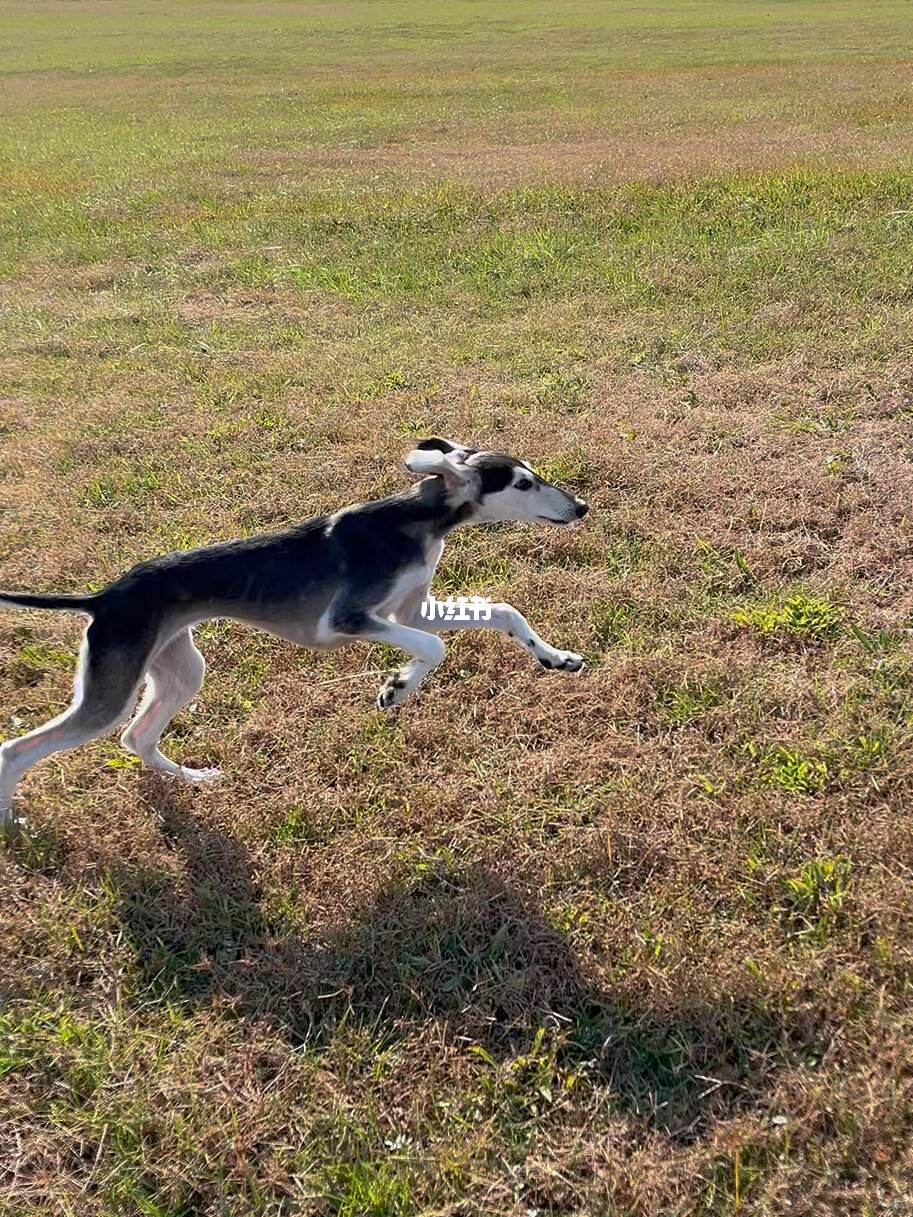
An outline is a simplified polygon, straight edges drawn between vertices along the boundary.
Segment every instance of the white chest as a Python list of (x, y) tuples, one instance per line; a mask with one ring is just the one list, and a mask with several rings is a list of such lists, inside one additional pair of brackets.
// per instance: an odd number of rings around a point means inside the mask
[(401, 620), (403, 614), (411, 616), (416, 612), (421, 601), (426, 597), (428, 589), (443, 551), (443, 542), (435, 542), (426, 553), (424, 563), (411, 566), (405, 569), (396, 580), (382, 607), (382, 612)]

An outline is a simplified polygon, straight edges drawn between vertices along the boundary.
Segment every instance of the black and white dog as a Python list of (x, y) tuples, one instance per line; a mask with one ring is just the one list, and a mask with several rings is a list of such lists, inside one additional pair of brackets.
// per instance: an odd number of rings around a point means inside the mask
[(0, 822), (11, 820), (14, 791), (24, 774), (41, 759), (106, 734), (129, 717), (143, 681), (146, 687), (137, 712), (121, 738), (125, 747), (152, 768), (196, 783), (218, 776), (218, 770), (192, 770), (172, 762), (159, 751), (159, 738), (174, 715), (198, 693), (206, 665), (192, 638), (192, 627), (211, 618), (228, 618), (256, 626), (287, 640), (313, 648), (332, 649), (356, 640), (386, 643), (407, 653), (412, 660), (383, 684), (376, 701), (381, 709), (399, 705), (442, 660), (446, 651), (438, 631), (487, 628), (506, 633), (528, 649), (542, 666), (577, 673), (583, 668), (582, 656), (553, 648), (539, 637), (517, 610), (506, 604), (493, 604), (487, 619), (433, 620), (421, 612), (448, 533), (458, 526), (500, 521), (525, 521), (567, 526), (587, 514), (587, 504), (539, 478), (527, 464), (511, 457), (434, 438), (421, 442), (405, 462), (423, 480), (405, 492), (311, 520), (288, 531), (169, 555), (138, 565), (99, 593), (79, 597), (0, 592), (0, 606), (76, 611), (91, 617), (81, 652), (72, 705), (56, 719), (0, 747)]

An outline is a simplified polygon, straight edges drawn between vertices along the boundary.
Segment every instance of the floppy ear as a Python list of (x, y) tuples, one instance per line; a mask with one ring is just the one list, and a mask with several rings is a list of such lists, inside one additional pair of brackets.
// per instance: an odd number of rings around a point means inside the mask
[(416, 451), (437, 451), (443, 453), (459, 453), (466, 455), (478, 451), (463, 444), (438, 437), (432, 437), (420, 441), (416, 446)]
[(477, 475), (473, 469), (461, 460), (464, 450), (455, 446), (452, 450), (444, 451), (437, 448), (428, 448), (420, 445), (407, 456), (405, 464), (410, 471), (424, 476), (431, 475), (443, 476), (448, 488), (465, 487), (473, 482)]

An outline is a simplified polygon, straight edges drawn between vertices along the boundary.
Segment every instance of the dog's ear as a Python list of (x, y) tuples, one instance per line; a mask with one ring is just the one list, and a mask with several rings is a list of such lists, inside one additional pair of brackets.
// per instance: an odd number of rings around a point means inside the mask
[(471, 485), (478, 476), (473, 468), (465, 464), (465, 454), (470, 451), (456, 445), (450, 446), (445, 450), (425, 447), (428, 442), (448, 443), (445, 441), (425, 441), (407, 455), (405, 465), (412, 472), (424, 476), (433, 475), (442, 476), (449, 488), (464, 487)]
[(468, 455), (478, 450), (456, 442), (438, 437), (432, 437), (420, 441), (416, 446), (415, 451), (436, 451), (444, 453)]

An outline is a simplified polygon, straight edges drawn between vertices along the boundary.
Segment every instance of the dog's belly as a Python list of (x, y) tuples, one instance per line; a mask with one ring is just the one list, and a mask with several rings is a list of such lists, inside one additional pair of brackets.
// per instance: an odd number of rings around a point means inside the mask
[(235, 617), (234, 620), (240, 620), (249, 625), (289, 642), (312, 649), (325, 650), (334, 649), (351, 640), (340, 636), (321, 636), (316, 619), (291, 617), (285, 618), (279, 617), (255, 620)]
[(193, 628), (207, 621), (220, 620), (234, 621), (265, 632), (298, 645), (316, 649), (332, 649), (347, 640), (341, 638), (337, 641), (322, 635), (319, 623), (327, 608), (326, 597), (289, 602), (274, 606), (227, 601), (193, 605), (167, 615), (160, 633), (160, 645), (163, 645), (182, 629)]
[(232, 620), (238, 621), (295, 644), (310, 648), (325, 650), (339, 646), (344, 640), (335, 641), (321, 630), (320, 622), (327, 609), (327, 600), (323, 597), (318, 601), (305, 601), (268, 608), (261, 605), (249, 608), (232, 606), (223, 615)]

